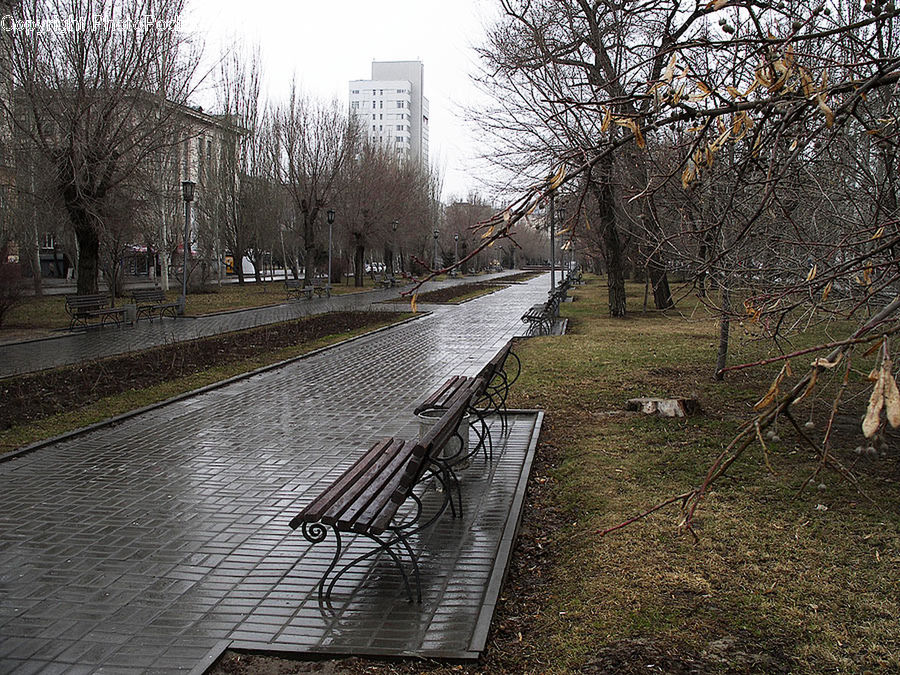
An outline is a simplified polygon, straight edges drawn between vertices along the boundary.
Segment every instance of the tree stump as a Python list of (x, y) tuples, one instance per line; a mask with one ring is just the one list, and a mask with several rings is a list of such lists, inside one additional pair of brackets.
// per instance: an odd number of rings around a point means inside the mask
[(635, 398), (628, 400), (625, 407), (626, 411), (640, 412), (649, 415), (667, 418), (683, 418), (697, 413), (700, 409), (698, 402), (694, 399)]

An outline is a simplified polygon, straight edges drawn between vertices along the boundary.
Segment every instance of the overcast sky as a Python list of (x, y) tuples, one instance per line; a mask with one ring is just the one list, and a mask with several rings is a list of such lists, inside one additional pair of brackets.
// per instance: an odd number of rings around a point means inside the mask
[(190, 0), (187, 23), (205, 38), (208, 54), (219, 53), (221, 43), (234, 39), (260, 44), (269, 98), (276, 100), (286, 97), (294, 73), (303, 89), (316, 97), (336, 98), (347, 105), (349, 80), (371, 78), (371, 60), (422, 60), (425, 70), (425, 95), (430, 101), (430, 160), (444, 171), (444, 200), (480, 187), (473, 171), (478, 150), (470, 123), (466, 122), (460, 108), (474, 103), (481, 96), (468, 77), (478, 67), (473, 47), (480, 44), (485, 27), (497, 13), (497, 0), (301, 0), (294, 2), (270, 0)]

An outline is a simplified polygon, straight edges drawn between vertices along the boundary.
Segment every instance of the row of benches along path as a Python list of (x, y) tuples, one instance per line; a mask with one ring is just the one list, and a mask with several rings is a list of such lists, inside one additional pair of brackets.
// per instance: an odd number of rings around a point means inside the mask
[(414, 439), (418, 430), (412, 408), (450, 374), (474, 375), (511, 337), (522, 333), (521, 313), (546, 295), (546, 275), (457, 306), (435, 307), (433, 313), (294, 362), (0, 463), (0, 672), (170, 672), (181, 669), (202, 672), (225, 647), (342, 654), (411, 654), (472, 658), (483, 646), (520, 505), (539, 415), (512, 415), (507, 435), (495, 429), (493, 463), (479, 456), (460, 473), (465, 511), (463, 519), (446, 518), (419, 539), (424, 603), (409, 604), (394, 566), (380, 562), (352, 569), (335, 589), (333, 613), (318, 604), (315, 586), (331, 556), (330, 546), (312, 547), (287, 526), (292, 516), (372, 442), (387, 435)]
[[(70, 364), (223, 333), (327, 312), (366, 309), (375, 303), (398, 297), (407, 287), (334, 295), (330, 298), (318, 298), (289, 302), (267, 307), (218, 314), (194, 318), (141, 320), (134, 328), (110, 326), (74, 332), (65, 331), (56, 336), (44, 339), (0, 345), (0, 377)], [(422, 292), (472, 282), (472, 277), (425, 283)], [(511, 275), (513, 271), (477, 276), (476, 281), (484, 281)]]

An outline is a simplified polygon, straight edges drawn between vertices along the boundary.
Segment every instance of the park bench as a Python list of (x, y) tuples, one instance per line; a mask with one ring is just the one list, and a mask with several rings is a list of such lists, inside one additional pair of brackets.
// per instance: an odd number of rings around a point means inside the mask
[(154, 288), (150, 289), (133, 289), (131, 292), (132, 301), (136, 307), (136, 320), (140, 320), (143, 315), (152, 322), (154, 314), (161, 318), (168, 313), (173, 319), (177, 318), (177, 310), (180, 303), (167, 300), (165, 293), (161, 288)]
[(305, 280), (301, 279), (287, 279), (284, 282), (288, 300), (304, 298), (308, 300), (315, 294), (318, 298), (326, 294), (327, 289), (324, 283), (320, 280), (313, 280), (312, 284), (305, 284)]
[[(500, 417), (502, 428), (507, 426), (506, 402), (510, 388), (518, 378), (521, 371), (521, 363), (518, 357), (512, 350), (513, 343), (509, 340), (479, 372), (475, 377), (451, 376), (439, 387), (415, 408), (414, 413), (418, 415), (429, 410), (446, 409), (461, 390), (474, 386), (474, 395), (471, 399), (467, 412), (478, 420), (479, 426), (473, 421), (469, 424), (479, 439), (478, 443), (459, 461), (466, 460), (482, 448), (489, 460), (493, 460), (493, 448), (489, 429), (485, 419), (486, 415), (495, 414)], [(509, 362), (514, 363), (514, 369), (506, 367)]]
[(301, 279), (285, 279), (284, 284), (287, 297), (288, 300), (299, 299), (303, 296), (303, 289), (304, 281)]
[[(418, 559), (410, 543), (410, 537), (433, 524), (449, 507), (454, 516), (458, 513), (451, 494), (455, 486), (458, 498), (458, 511), (462, 513), (461, 493), (458, 480), (442, 452), (452, 438), (461, 438), (458, 428), (476, 388), (476, 384), (460, 390), (448, 408), (424, 437), (417, 441), (388, 438), (375, 444), (321, 492), (289, 522), (292, 529), (300, 528), (303, 536), (314, 545), (326, 540), (330, 528), (335, 538), (335, 552), (318, 585), (319, 601), (330, 604), (331, 593), (336, 583), (348, 570), (381, 552), (387, 553), (401, 574), (410, 602), (413, 598), (408, 575), (401, 560), (404, 553), (410, 557), (417, 588), (417, 599), (421, 604), (421, 584)], [(343, 551), (342, 534), (365, 536), (375, 544), (372, 550), (349, 561), (333, 574)], [(422, 497), (414, 493), (414, 488), (433, 478), (440, 484), (441, 503), (434, 509), (425, 510)], [(410, 508), (400, 509), (405, 503)]]
[(391, 288), (396, 286), (396, 280), (394, 276), (383, 276), (376, 280), (376, 285), (381, 288)]
[(102, 328), (108, 320), (113, 321), (118, 325), (125, 321), (127, 311), (125, 307), (109, 307), (109, 297), (105, 294), (70, 295), (66, 296), (65, 308), (71, 319), (69, 327), (70, 330), (80, 323), (87, 328), (92, 320), (97, 320)]
[(548, 335), (552, 333), (556, 320), (559, 315), (559, 305), (564, 301), (573, 282), (570, 274), (548, 294), (548, 300), (543, 303), (538, 303), (529, 308), (521, 318), (523, 322), (529, 324), (527, 334), (531, 336), (536, 335)]
[(552, 312), (550, 303), (537, 303), (530, 307), (520, 319), (528, 325), (527, 336), (551, 334), (555, 317)]

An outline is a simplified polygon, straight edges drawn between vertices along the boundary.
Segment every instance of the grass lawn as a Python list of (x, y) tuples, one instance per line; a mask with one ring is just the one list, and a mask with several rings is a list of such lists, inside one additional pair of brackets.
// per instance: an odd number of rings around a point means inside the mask
[[(700, 483), (710, 463), (734, 435), (781, 365), (713, 381), (717, 329), (714, 319), (687, 306), (681, 309), (692, 316), (639, 315), (642, 289), (631, 288), (632, 317), (616, 321), (605, 316), (605, 288), (594, 279), (563, 311), (570, 319), (568, 336), (529, 339), (518, 348), (525, 370), (514, 389), (512, 405), (547, 409), (539, 466), (520, 551), (486, 662), (499, 668), (535, 672), (569, 672), (581, 668), (617, 672), (900, 672), (900, 530), (897, 447), (888, 456), (861, 462), (854, 469), (871, 502), (833, 473), (825, 473), (800, 495), (797, 490), (818, 463), (786, 423), (779, 426), (781, 441), (768, 444), (775, 476), (766, 469), (759, 447), (743, 457), (702, 506), (696, 528), (699, 542), (679, 530), (677, 505), (602, 538), (597, 533)], [(700, 400), (704, 413), (687, 420), (662, 420), (619, 413), (626, 398), (644, 395), (692, 395)], [(848, 466), (857, 458), (851, 449), (863, 439), (856, 424), (838, 444), (840, 459)], [(731, 362), (761, 355), (761, 346), (743, 339), (738, 325)]]

